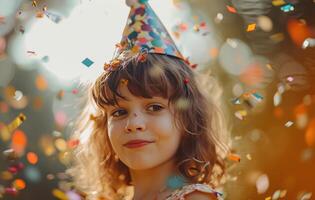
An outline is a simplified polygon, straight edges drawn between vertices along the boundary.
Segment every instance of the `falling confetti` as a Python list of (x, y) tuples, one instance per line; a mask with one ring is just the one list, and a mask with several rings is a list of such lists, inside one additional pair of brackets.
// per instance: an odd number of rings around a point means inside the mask
[(281, 6), (287, 3), (283, 0), (272, 0), (272, 5), (277, 6)]
[(22, 99), (23, 95), (23, 93), (21, 91), (17, 90), (15, 92), (14, 98), (16, 101), (20, 101)]
[(234, 7), (227, 5), (226, 7), (229, 12), (233, 13), (237, 13), (236, 9)]
[(55, 23), (59, 23), (62, 19), (62, 17), (60, 15), (53, 13), (49, 11), (44, 11), (44, 13), (49, 19)]
[(247, 27), (247, 31), (246, 29), (247, 32), (251, 32), (255, 30), (256, 28), (256, 24), (255, 23), (251, 23), (253, 24), (249, 24)]
[(62, 100), (65, 94), (65, 91), (64, 90), (60, 90), (57, 94), (57, 98), (60, 100)]
[(22, 113), (20, 113), (7, 127), (9, 132), (11, 132), (17, 128), (26, 120), (26, 116)]
[(247, 154), (246, 157), (248, 160), (252, 160), (252, 158), (251, 154)]
[(238, 119), (243, 120), (245, 119), (245, 116), (247, 116), (247, 111), (245, 110), (240, 110), (234, 113), (234, 114)]
[(305, 135), (305, 141), (308, 146), (313, 146), (315, 143), (315, 118), (313, 118), (310, 122), (307, 128)]
[(16, 179), (13, 183), (14, 188), (16, 188), (18, 190), (22, 190), (26, 188), (26, 184), (24, 180), (20, 179)]
[(294, 6), (292, 4), (289, 4), (282, 6), (281, 9), (283, 12), (287, 12), (294, 11)]
[(228, 159), (232, 161), (240, 162), (241, 159), (239, 155), (235, 154), (232, 154), (232, 153), (228, 155)]
[(35, 7), (37, 7), (37, 1), (33, 0), (32, 2), (32, 6)]
[(269, 186), (269, 179), (267, 175), (265, 174), (261, 174), (263, 175), (260, 175), (256, 181), (256, 186), (257, 192), (258, 194), (262, 194), (266, 192), (268, 190)]
[(94, 62), (88, 58), (85, 58), (82, 62), (85, 66), (90, 67)]
[(36, 18), (43, 18), (44, 16), (44, 12), (42, 11), (37, 11), (36, 14)]
[(311, 200), (312, 194), (312, 192), (302, 192), (298, 195), (297, 200)]
[(62, 191), (58, 189), (53, 189), (52, 193), (54, 197), (55, 197), (60, 200), (68, 200), (68, 198), (66, 194)]
[(291, 121), (287, 121), (289, 122), (286, 122), (285, 126), (287, 127), (291, 127), (294, 123)]
[(11, 147), (15, 150), (18, 155), (24, 154), (23, 153), (27, 144), (27, 138), (25, 134), (22, 130), (16, 130), (12, 135), (12, 142)]
[(277, 91), (274, 96), (273, 99), (274, 106), (279, 106), (281, 102), (282, 98), (281, 93), (280, 93)]
[(35, 165), (38, 161), (38, 157), (36, 153), (32, 152), (28, 152), (26, 156), (29, 163), (33, 165)]
[(217, 13), (217, 14), (214, 20), (216, 24), (217, 22), (217, 24), (221, 23), (222, 19), (223, 21), (224, 15), (221, 13)]
[(286, 190), (277, 190), (273, 193), (272, 198), (274, 200), (278, 200), (276, 199), (284, 198), (286, 196), (287, 192)]
[(18, 156), (14, 149), (8, 149), (4, 151), (3, 152), (4, 157), (5, 155), (6, 160), (11, 161), (16, 161), (18, 158)]
[(41, 91), (45, 91), (48, 87), (48, 84), (44, 76), (42, 75), (38, 75), (35, 80), (35, 84), (37, 89)]

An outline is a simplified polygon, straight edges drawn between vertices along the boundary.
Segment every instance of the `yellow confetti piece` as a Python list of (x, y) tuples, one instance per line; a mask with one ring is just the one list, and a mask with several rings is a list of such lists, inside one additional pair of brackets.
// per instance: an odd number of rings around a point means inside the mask
[(34, 0), (32, 1), (32, 5), (33, 7), (37, 7), (37, 2)]
[(235, 112), (234, 116), (235, 115), (238, 119), (243, 120), (246, 115), (247, 117), (247, 111), (245, 110), (242, 110)]
[(7, 142), (10, 138), (10, 133), (5, 125), (6, 124), (0, 124), (0, 139), (1, 137), (2, 141)]
[(256, 25), (254, 22), (253, 24), (249, 24), (247, 27), (247, 32), (251, 32), (255, 30), (256, 29)]
[(20, 113), (19, 116), (14, 119), (10, 124), (6, 126), (4, 125), (0, 126), (0, 135), (1, 139), (5, 142), (9, 140), (12, 132), (16, 129), (26, 120), (26, 116), (22, 113)]
[(273, 70), (273, 68), (271, 64), (266, 64), (266, 66), (269, 70)]
[(53, 195), (54, 196), (59, 199), (62, 200), (68, 200), (68, 198), (66, 194), (62, 191), (58, 189), (53, 189), (52, 193)]
[(266, 197), (265, 200), (271, 200), (271, 199), (270, 195), (269, 197)]
[(283, 41), (285, 37), (283, 33), (278, 33), (271, 35), (270, 38), (272, 40), (275, 42), (278, 42), (276, 43)]
[(273, 6), (280, 6), (285, 4), (287, 3), (283, 0), (273, 0), (272, 3)]
[(26, 120), (26, 116), (22, 113), (20, 113), (19, 116), (14, 119), (7, 127), (9, 132), (11, 132), (17, 128)]
[(8, 171), (3, 171), (2, 173), (1, 171), (0, 178), (7, 181), (13, 179), (13, 174)]
[(58, 150), (62, 152), (67, 150), (67, 144), (65, 140), (61, 138), (59, 138), (55, 140), (55, 145)]
[(252, 158), (250, 154), (247, 154), (246, 157), (248, 160), (252, 160)]

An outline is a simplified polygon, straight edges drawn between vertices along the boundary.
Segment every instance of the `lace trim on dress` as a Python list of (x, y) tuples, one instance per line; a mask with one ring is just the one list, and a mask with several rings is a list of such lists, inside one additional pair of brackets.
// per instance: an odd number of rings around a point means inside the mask
[(198, 191), (211, 194), (215, 194), (215, 195), (217, 198), (217, 200), (223, 200), (222, 193), (220, 193), (211, 188), (209, 185), (205, 184), (190, 184), (192, 185), (188, 185), (184, 186), (180, 189), (175, 190), (166, 200), (185, 200), (185, 196), (195, 191)]

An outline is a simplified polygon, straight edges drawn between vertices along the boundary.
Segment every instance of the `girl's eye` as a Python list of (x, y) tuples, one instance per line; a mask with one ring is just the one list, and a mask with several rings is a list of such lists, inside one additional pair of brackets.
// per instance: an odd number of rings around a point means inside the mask
[[(120, 109), (115, 111), (110, 115), (114, 117), (119, 117), (127, 113), (127, 111), (123, 109)], [(148, 108), (149, 111), (153, 112), (157, 112), (163, 109), (163, 107), (159, 105), (150, 105)]]
[(151, 111), (156, 112), (154, 111), (159, 111), (163, 109), (163, 107), (159, 105), (150, 105), (148, 109)]
[(111, 115), (115, 117), (119, 117), (127, 112), (124, 110), (120, 109), (118, 110), (117, 110), (111, 114)]

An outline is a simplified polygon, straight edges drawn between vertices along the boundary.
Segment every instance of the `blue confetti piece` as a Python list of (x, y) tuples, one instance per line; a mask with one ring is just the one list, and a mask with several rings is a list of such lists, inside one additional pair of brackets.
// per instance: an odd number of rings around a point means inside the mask
[(44, 12), (47, 17), (52, 21), (56, 23), (59, 23), (62, 19), (62, 17), (54, 13), (47, 11)]
[(287, 4), (283, 6), (282, 5), (281, 10), (284, 12), (289, 12), (294, 10), (294, 6), (291, 4)]
[(263, 99), (263, 97), (258, 93), (252, 93), (251, 95), (258, 101), (262, 101)]
[(88, 67), (90, 67), (94, 62), (88, 58), (85, 59), (81, 62)]

